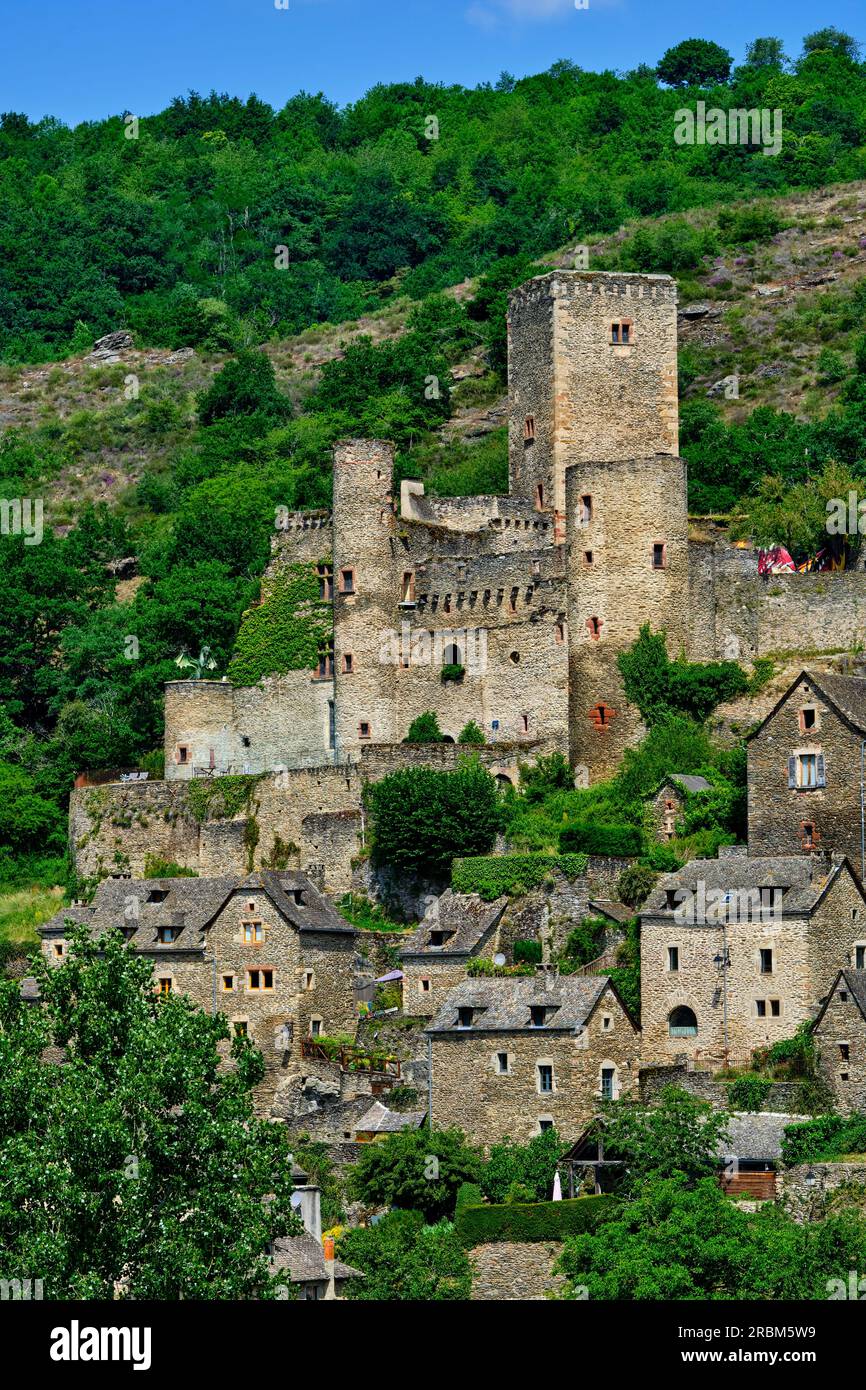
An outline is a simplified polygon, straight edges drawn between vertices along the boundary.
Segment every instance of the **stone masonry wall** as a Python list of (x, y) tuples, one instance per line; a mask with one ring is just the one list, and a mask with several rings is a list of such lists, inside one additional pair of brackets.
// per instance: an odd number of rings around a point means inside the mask
[[(814, 1033), (819, 1071), (835, 1096), (838, 1109), (846, 1113), (866, 1110), (866, 1023), (844, 980), (834, 992)], [(847, 998), (843, 1000), (839, 993), (847, 994)]]
[[(564, 1140), (576, 1139), (599, 1106), (602, 1066), (615, 1067), (617, 1096), (626, 1096), (636, 1090), (640, 1041), (637, 1032), (613, 996), (606, 994), (585, 1031), (579, 1037), (538, 1031), (432, 1034), (433, 1124), (437, 1127), (459, 1126), (477, 1143), (489, 1145), (510, 1136), (525, 1142), (539, 1132), (539, 1118), (550, 1118)], [(539, 1093), (537, 1065), (553, 1065), (554, 1093)], [(509, 1053), (509, 1073), (501, 1075), (495, 1067), (498, 1052)]]
[(499, 1242), (476, 1246), (468, 1252), (473, 1271), (471, 1301), (517, 1301), (536, 1300), (554, 1296), (562, 1289), (566, 1277), (552, 1272), (564, 1248), (561, 1242)]

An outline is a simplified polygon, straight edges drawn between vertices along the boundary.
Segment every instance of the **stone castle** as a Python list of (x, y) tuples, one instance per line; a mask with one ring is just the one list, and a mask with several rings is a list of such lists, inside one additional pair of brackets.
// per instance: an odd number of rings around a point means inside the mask
[[(177, 681), (166, 686), (166, 780), (78, 786), (72, 797), (69, 832), (82, 877), (142, 877), (147, 853), (200, 873), (197, 889), (156, 880), (147, 944), (171, 989), (178, 930), (195, 927), (195, 949), (227, 964), (216, 1006), (261, 1039), (290, 1037), (273, 1066), (309, 1066), (303, 1040), (349, 1028), (352, 933), (331, 919), (324, 898), (348, 891), (364, 836), (362, 786), (406, 765), (454, 766), (461, 729), (473, 720), (485, 735), (477, 754), (496, 777), (514, 783), (519, 763), (558, 750), (590, 781), (610, 775), (643, 727), (625, 698), (616, 660), (646, 624), (667, 630), (670, 650), (703, 659), (852, 648), (862, 639), (865, 573), (758, 577), (754, 553), (688, 531), (685, 464), (678, 456), (675, 286), (668, 277), (554, 271), (515, 291), (509, 309), (509, 495), (449, 499), (427, 497), (419, 483), (405, 480), (395, 500), (392, 446), (380, 441), (346, 441), (335, 449), (332, 516), (300, 515), (277, 532), (260, 602), (265, 616), (286, 577), (305, 573), (334, 622), (324, 624), (315, 663), (243, 687), (225, 680)], [(642, 1033), (606, 977), (472, 980), (465, 975), (468, 958), (507, 959), (513, 944), (506, 906), (446, 893), (402, 947), (404, 1010), (429, 1021), (428, 1108), (438, 1123), (460, 1123), (482, 1140), (584, 1122), (599, 1100), (635, 1092), (640, 1066), (739, 1063), (817, 1017), (825, 1034), (828, 1081), (838, 1095), (866, 1097), (860, 1018), (866, 1008), (866, 902), (862, 887), (866, 679), (803, 673), (750, 738), (748, 843), (662, 879), (642, 911)], [(537, 909), (539, 941), (550, 928), (550, 901), (563, 897), (562, 921), (580, 921), (592, 901), (586, 884), (552, 886)], [(208, 894), (215, 880), (213, 910), (163, 921), (169, 893)], [(698, 790), (692, 777), (660, 788), (661, 838), (670, 833), (680, 799)], [(412, 720), (435, 710), (447, 743), (405, 744)], [(122, 895), (103, 883), (93, 920), (118, 921)], [(48, 947), (63, 950), (66, 913), (42, 931)], [(213, 981), (200, 968), (182, 988), (205, 999)], [(725, 905), (715, 916), (700, 905), (709, 890)], [(857, 1044), (836, 1034), (857, 1025)]]

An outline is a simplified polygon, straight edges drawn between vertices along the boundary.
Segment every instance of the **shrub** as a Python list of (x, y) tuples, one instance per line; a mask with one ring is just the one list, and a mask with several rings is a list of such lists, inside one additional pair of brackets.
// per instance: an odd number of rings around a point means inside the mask
[(609, 824), (587, 821), (565, 826), (560, 835), (560, 848), (563, 853), (574, 853), (579, 852), (589, 855), (612, 857), (627, 857), (641, 854), (644, 844), (642, 832), (638, 827), (626, 824)]
[(461, 745), (477, 746), (481, 746), (485, 744), (485, 737), (483, 732), (476, 722), (470, 720), (459, 733), (457, 742)]
[(458, 683), (462, 681), (465, 674), (465, 667), (461, 664), (453, 663), (443, 664), (441, 671), (441, 682), (446, 683), (451, 682)]
[(739, 1077), (729, 1085), (728, 1092), (729, 1105), (732, 1110), (757, 1112), (763, 1109), (773, 1083), (771, 1079), (753, 1075)]
[(620, 1206), (619, 1199), (606, 1193), (589, 1197), (530, 1203), (503, 1203), (478, 1206), (466, 1204), (455, 1213), (455, 1228), (462, 1243), (469, 1248), (486, 1243), (509, 1242), (561, 1241), (570, 1236), (593, 1230), (602, 1222), (614, 1218)]
[(616, 890), (620, 901), (632, 907), (637, 907), (642, 905), (654, 887), (657, 880), (657, 874), (652, 870), (641, 865), (633, 865), (621, 873), (617, 880)]
[(435, 712), (427, 711), (418, 716), (412, 721), (405, 739), (404, 743), (417, 743), (444, 742), (444, 737), (438, 723), (438, 718)]
[(559, 872), (569, 879), (580, 877), (586, 872), (587, 864), (586, 856), (575, 854), (554, 855), (515, 855), (467, 857), (456, 860), (452, 866), (451, 884), (454, 891), (460, 893), (478, 893), (484, 901), (491, 901), (505, 894), (518, 895), (518, 890), (522, 892), (539, 887), (555, 872)]
[(183, 877), (198, 877), (197, 872), (189, 868), (185, 868), (172, 861), (165, 860), (149, 852), (145, 856), (143, 878), (148, 879)]
[(477, 760), (467, 756), (454, 771), (446, 772), (424, 767), (401, 769), (367, 788), (365, 795), (371, 818), (373, 860), (415, 873), (440, 874), (448, 869), (456, 856), (486, 851), (493, 845), (499, 822), (499, 797), (495, 781)]
[(529, 963), (536, 964), (542, 961), (542, 946), (539, 941), (528, 939), (517, 939), (513, 945), (513, 957), (515, 964), (522, 963)]

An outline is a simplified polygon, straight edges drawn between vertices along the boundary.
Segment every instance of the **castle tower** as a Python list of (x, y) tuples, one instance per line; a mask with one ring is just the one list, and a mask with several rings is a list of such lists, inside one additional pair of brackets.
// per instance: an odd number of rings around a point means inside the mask
[(556, 541), (565, 542), (565, 473), (570, 464), (602, 459), (617, 460), (678, 452), (676, 284), (669, 276), (598, 272), (555, 271), (528, 281), (510, 295), (508, 315), (509, 407), (509, 469), (511, 494), (531, 500), (540, 509), (554, 511)]
[(386, 634), (392, 630), (398, 593), (393, 548), (395, 533), (395, 511), (392, 500), (393, 446), (385, 441), (347, 440), (335, 445), (333, 466), (334, 628), (334, 664), (335, 698), (334, 735), (336, 762), (354, 756), (366, 743), (394, 741), (396, 668), (388, 659)]
[(643, 624), (666, 629), (669, 655), (674, 658), (689, 641), (688, 538), (685, 461), (666, 454), (574, 464), (566, 472), (567, 577), (569, 616), (569, 741), (572, 765), (586, 768), (591, 781), (614, 774), (625, 749), (639, 740), (644, 731), (637, 708), (627, 703), (616, 657), (634, 643)]

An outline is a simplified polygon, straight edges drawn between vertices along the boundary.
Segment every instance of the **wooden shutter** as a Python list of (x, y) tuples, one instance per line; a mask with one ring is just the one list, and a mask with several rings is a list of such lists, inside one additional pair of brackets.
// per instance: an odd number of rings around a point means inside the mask
[(797, 784), (797, 762), (796, 757), (792, 755), (788, 760), (788, 788), (796, 788)]
[(818, 753), (816, 760), (816, 786), (821, 787), (826, 786), (825, 771), (825, 761), (823, 753)]

